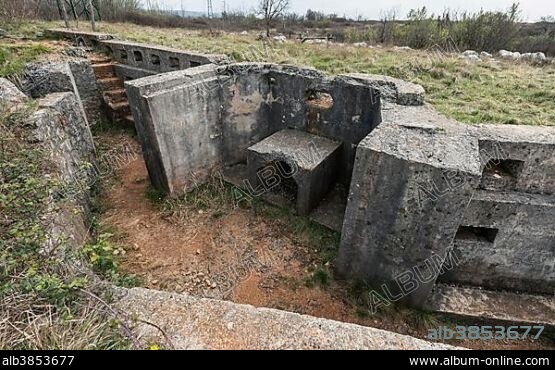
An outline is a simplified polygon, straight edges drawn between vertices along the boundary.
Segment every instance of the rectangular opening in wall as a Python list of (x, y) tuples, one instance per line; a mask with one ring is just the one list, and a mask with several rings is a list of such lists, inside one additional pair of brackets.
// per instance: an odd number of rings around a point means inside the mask
[(518, 182), (518, 179), (524, 167), (524, 161), (505, 159), (493, 159), (488, 162), (483, 171), (481, 183), (481, 188), (491, 190), (514, 190)]
[(465, 226), (460, 226), (457, 232), (455, 239), (458, 240), (465, 240), (470, 241), (483, 242), (494, 243), (495, 240), (499, 231), (498, 229), (492, 228), (479, 227)]
[(139, 51), (135, 51), (133, 52), (135, 61), (140, 62), (143, 60), (143, 56), (141, 52)]
[(190, 61), (190, 67), (192, 68), (196, 67), (201, 66), (201, 63), (199, 62), (194, 61)]
[(175, 69), (179, 69), (180, 67), (180, 63), (178, 58), (174, 57), (169, 57), (169, 64), (170, 68)]
[(151, 63), (154, 65), (160, 65), (160, 58), (159, 56), (155, 54), (151, 54), (150, 59), (151, 59)]

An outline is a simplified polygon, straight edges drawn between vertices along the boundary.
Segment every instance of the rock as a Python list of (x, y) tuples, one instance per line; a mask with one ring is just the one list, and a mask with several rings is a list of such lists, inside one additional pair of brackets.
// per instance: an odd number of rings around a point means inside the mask
[(28, 99), (28, 97), (16, 87), (13, 83), (8, 80), (4, 78), (0, 78), (0, 106), (7, 105), (10, 109), (18, 105), (25, 103)]
[(542, 64), (546, 63), (547, 59), (544, 53), (540, 52), (535, 52), (537, 53), (526, 53), (522, 54), (521, 59), (524, 61), (534, 64)]
[(266, 40), (268, 39), (268, 35), (264, 32), (262, 32), (257, 36), (257, 40)]
[(0, 28), (0, 38), (7, 36), (7, 31), (3, 29)]
[(244, 35), (248, 35), (249, 34), (248, 31), (243, 31), (239, 34)]
[(411, 47), (407, 46), (397, 46), (393, 47), (393, 50), (402, 51), (407, 51), (414, 50)]
[(329, 42), (328, 40), (324, 39), (309, 39), (311, 40), (307, 40), (303, 43), (308, 44), (328, 44)]
[(476, 51), (472, 50), (467, 50), (462, 53), (462, 54), (464, 57), (473, 56), (477, 56), (479, 55)]
[(480, 53), (480, 57), (484, 59), (489, 59), (493, 58), (493, 55), (487, 52), (483, 51)]
[(519, 52), (512, 52), (505, 50), (500, 50), (499, 53), (498, 52), (500, 58), (504, 60), (516, 61), (520, 60), (522, 56), (521, 55)]
[(368, 44), (365, 42), (356, 42), (358, 43), (354, 43), (353, 46), (358, 47), (364, 47), (364, 48), (368, 47)]
[(461, 55), (460, 58), (465, 60), (468, 63), (472, 63), (470, 64), (476, 63), (481, 61), (480, 57), (476, 54), (468, 54), (466, 55)]
[(286, 36), (282, 35), (277, 35), (273, 37), (273, 40), (278, 42), (283, 43), (287, 41), (287, 40)]
[(536, 64), (543, 64), (547, 62), (547, 60), (546, 55), (542, 52), (536, 52), (538, 53), (533, 53), (532, 58), (532, 62)]

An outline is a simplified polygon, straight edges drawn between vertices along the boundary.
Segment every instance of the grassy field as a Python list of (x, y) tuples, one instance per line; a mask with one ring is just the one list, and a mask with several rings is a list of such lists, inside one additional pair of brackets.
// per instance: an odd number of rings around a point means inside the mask
[[(295, 64), (313, 67), (331, 75), (343, 73), (360, 73), (383, 74), (403, 79), (423, 85), (427, 93), (427, 102), (446, 115), (465, 123), (493, 123), (539, 125), (555, 125), (555, 68), (553, 64), (542, 67), (506, 62), (488, 62), (469, 64), (455, 55), (412, 50), (397, 50), (390, 48), (358, 48), (348, 45), (309, 45), (291, 41), (284, 43), (265, 43), (255, 40), (255, 34), (241, 35), (221, 32), (213, 36), (205, 31), (143, 27), (132, 24), (100, 23), (99, 31), (115, 34), (121, 38), (139, 42), (155, 44), (207, 53), (222, 53), (230, 56), (237, 61), (260, 61)], [(60, 26), (60, 24), (40, 22), (23, 25), (14, 31), (24, 34), (33, 34), (50, 27)], [(6, 70), (6, 58), (1, 59), (6, 47), (0, 43), (0, 71)], [(89, 26), (84, 24), (82, 30)]]
[(438, 55), (425, 51), (408, 51), (385, 48), (358, 48), (351, 46), (306, 45), (294, 42), (265, 44), (254, 39), (255, 35), (220, 34), (214, 37), (205, 32), (177, 29), (161, 29), (125, 24), (102, 24), (99, 29), (133, 41), (158, 44), (209, 53), (224, 53), (239, 61), (261, 61), (297, 64), (313, 67), (330, 74), (349, 73), (367, 73), (388, 75), (408, 80), (423, 85), (427, 93), (427, 101), (443, 113), (462, 122), (475, 123), (496, 123), (542, 125), (555, 125), (555, 69), (553, 65), (542, 68), (525, 64), (505, 63), (483, 63), (471, 65), (453, 55)]

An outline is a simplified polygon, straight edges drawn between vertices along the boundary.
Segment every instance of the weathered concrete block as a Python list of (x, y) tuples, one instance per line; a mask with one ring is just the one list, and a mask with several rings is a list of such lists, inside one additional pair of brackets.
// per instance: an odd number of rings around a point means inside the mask
[(75, 85), (79, 94), (80, 99), (86, 114), (89, 124), (93, 125), (96, 123), (107, 119), (101, 91), (98, 87), (95, 74), (89, 61), (85, 60), (80, 60), (78, 61), (70, 61), (69, 66), (73, 76)]
[(171, 194), (184, 191), (197, 181), (201, 181), (209, 175), (212, 169), (220, 164), (221, 128), (220, 120), (222, 101), (222, 92), (221, 83), (212, 64), (203, 67), (126, 82), (126, 88), (136, 127), (151, 180), (154, 186)]
[(248, 149), (248, 165), (250, 185), (254, 190), (262, 187), (263, 191), (274, 191), (278, 188), (283, 188), (289, 179), (293, 179), (296, 185), (294, 190), (293, 201), (299, 214), (308, 215), (318, 204), (335, 183), (337, 176), (341, 143), (336, 142), (325, 138), (297, 130), (282, 130), (255, 145)]
[(464, 211), (479, 180), (480, 168), (478, 153), (478, 142), (464, 129), (446, 129), (439, 124), (419, 123), (413, 122), (409, 124), (384, 122), (365, 139), (361, 143), (358, 148), (344, 224), (337, 268), (339, 275), (346, 278), (363, 280), (378, 288), (380, 295), (420, 307), (427, 298), (445, 261), (453, 239), (464, 216)]
[(25, 103), (28, 99), (28, 97), (16, 87), (13, 83), (8, 80), (4, 78), (0, 78), (0, 108), (11, 109), (16, 106)]
[(75, 195), (81, 199), (81, 204), (86, 204), (87, 200), (82, 198), (89, 192), (89, 187), (93, 185), (96, 179), (96, 167), (94, 143), (87, 124), (74, 93), (55, 93), (38, 100), (39, 108), (29, 119), (29, 123), (36, 128), (37, 139), (48, 146), (52, 161), (58, 166), (61, 179), (75, 188)]
[(479, 125), (475, 129), (476, 134), (479, 138), (482, 162), (483, 176), (481, 187), (485, 189), (504, 191), (515, 191), (540, 194), (555, 194), (555, 127), (547, 127), (505, 125)]
[(552, 294), (555, 290), (555, 229), (552, 224), (555, 219), (555, 196), (481, 190), (476, 192), (465, 212), (465, 216), (455, 237), (453, 252), (458, 263), (439, 279), (444, 282), (473, 285), (498, 289), (516, 290)]
[(425, 91), (422, 86), (398, 79), (387, 76), (378, 75), (356, 74), (346, 74), (345, 77), (350, 78), (375, 88), (379, 91), (382, 99), (399, 105), (414, 106), (424, 105)]

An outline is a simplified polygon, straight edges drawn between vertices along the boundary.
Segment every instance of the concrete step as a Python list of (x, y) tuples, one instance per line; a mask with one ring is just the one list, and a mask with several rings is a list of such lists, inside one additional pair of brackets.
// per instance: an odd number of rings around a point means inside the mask
[(134, 119), (132, 114), (128, 115), (124, 117), (124, 121), (126, 121), (126, 122), (131, 124), (134, 125)]
[(115, 103), (126, 102), (127, 100), (126, 90), (124, 89), (118, 89), (116, 90), (104, 91), (104, 96), (105, 100), (111, 103)]
[(93, 57), (89, 58), (89, 62), (90, 61), (92, 65), (102, 64), (111, 63), (112, 61), (110, 58), (106, 57)]
[(113, 111), (117, 112), (120, 116), (124, 117), (130, 114), (131, 114), (129, 103), (126, 101), (122, 102), (116, 103), (108, 103), (108, 105)]
[(125, 101), (121, 101), (123, 102), (115, 103), (108, 103), (109, 108), (117, 112), (120, 112), (127, 111), (131, 112), (129, 106), (129, 102)]
[(115, 71), (113, 63), (103, 63), (101, 64), (96, 64), (92, 65), (93, 71), (94, 71), (97, 78), (101, 79), (110, 78), (116, 77)]
[(100, 85), (103, 91), (108, 91), (122, 89), (124, 88), (123, 80), (117, 77), (113, 77), (109, 78), (99, 79), (98, 82)]

